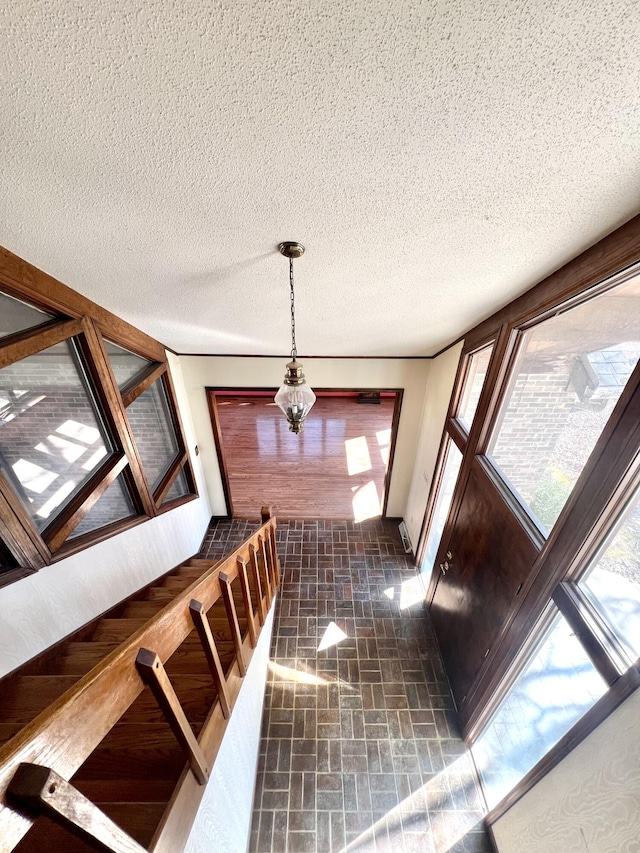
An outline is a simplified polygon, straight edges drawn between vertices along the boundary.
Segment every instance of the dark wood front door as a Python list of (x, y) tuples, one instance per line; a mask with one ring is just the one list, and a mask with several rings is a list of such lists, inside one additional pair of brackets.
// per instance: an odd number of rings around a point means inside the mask
[(475, 457), (450, 538), (441, 545), (436, 561), (439, 579), (431, 607), (431, 615), (458, 708), (462, 706), (506, 620), (538, 554), (538, 549), (486, 472), (482, 463)]

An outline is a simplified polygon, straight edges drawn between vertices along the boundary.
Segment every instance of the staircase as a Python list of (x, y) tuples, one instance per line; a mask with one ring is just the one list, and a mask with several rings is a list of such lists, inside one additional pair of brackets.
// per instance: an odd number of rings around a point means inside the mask
[(0, 683), (0, 853), (71, 853), (94, 850), (128, 853), (147, 851), (175, 853), (183, 849), (261, 629), (279, 584), (279, 567), (275, 544), (275, 521), (265, 509), (261, 528), (221, 562), (192, 559), (140, 592), (54, 650)]

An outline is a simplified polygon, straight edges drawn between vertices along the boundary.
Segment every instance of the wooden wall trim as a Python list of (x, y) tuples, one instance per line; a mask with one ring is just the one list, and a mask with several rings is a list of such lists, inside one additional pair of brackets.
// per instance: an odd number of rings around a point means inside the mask
[(94, 302), (78, 293), (46, 273), (4, 248), (0, 246), (0, 281), (11, 295), (26, 299), (46, 311), (51, 312), (52, 308), (62, 314), (75, 319), (87, 316), (94, 320), (109, 339), (156, 361), (165, 361), (164, 346), (159, 342)]
[(477, 349), (481, 342), (497, 332), (503, 324), (518, 325), (554, 306), (559, 305), (613, 275), (640, 261), (640, 214), (595, 244), (510, 303), (467, 332), (464, 347), (465, 352)]

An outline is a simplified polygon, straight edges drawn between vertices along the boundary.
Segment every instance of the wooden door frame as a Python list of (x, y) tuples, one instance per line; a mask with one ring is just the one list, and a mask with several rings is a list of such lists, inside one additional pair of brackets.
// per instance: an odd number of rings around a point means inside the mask
[[(216, 400), (216, 395), (232, 394), (240, 396), (244, 393), (248, 395), (258, 393), (275, 395), (278, 389), (271, 386), (205, 386), (207, 400), (227, 511), (226, 518), (233, 518), (233, 508), (228, 471), (224, 455), (221, 430)], [(391, 479), (404, 391), (404, 388), (381, 388), (375, 387), (361, 388), (323, 388), (315, 388), (316, 393), (329, 396), (336, 395), (370, 393), (394, 394), (394, 407), (392, 420), (388, 462), (384, 482), (384, 496), (382, 504), (381, 518), (387, 518), (388, 495)]]

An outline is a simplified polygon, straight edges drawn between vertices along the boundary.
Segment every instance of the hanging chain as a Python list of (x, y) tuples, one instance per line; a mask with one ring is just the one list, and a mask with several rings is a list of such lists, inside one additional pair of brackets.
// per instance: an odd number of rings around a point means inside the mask
[(294, 287), (293, 264), (293, 258), (290, 256), (290, 292), (291, 314), (291, 325), (292, 345), (291, 354), (292, 360), (296, 360), (297, 356), (297, 351), (295, 335), (295, 310)]

